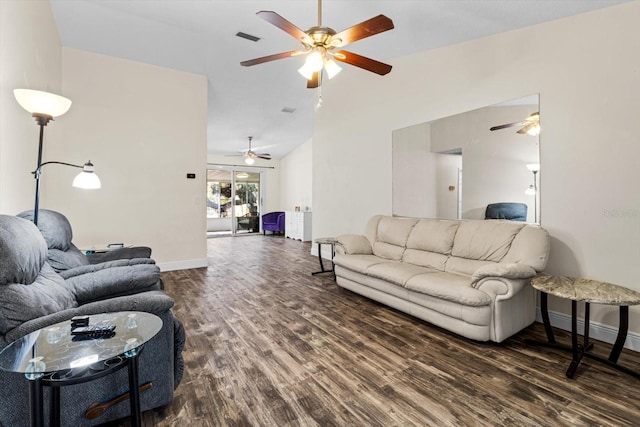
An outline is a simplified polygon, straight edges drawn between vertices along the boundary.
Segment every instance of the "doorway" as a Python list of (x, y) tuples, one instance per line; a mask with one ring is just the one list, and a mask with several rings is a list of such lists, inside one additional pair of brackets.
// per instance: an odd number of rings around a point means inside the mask
[(239, 170), (207, 169), (207, 236), (212, 237), (245, 234), (260, 233), (261, 200), (261, 172)]

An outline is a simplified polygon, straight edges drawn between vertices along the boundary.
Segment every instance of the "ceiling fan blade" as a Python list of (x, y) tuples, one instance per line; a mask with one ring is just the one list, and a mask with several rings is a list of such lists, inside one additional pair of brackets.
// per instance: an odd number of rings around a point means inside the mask
[(320, 86), (320, 72), (314, 72), (312, 78), (308, 80), (307, 84), (307, 88), (316, 88)]
[(375, 73), (381, 75), (387, 75), (391, 70), (393, 66), (344, 50), (341, 50), (334, 53), (334, 59)]
[(505, 124), (491, 127), (490, 130), (490, 131), (494, 131), (498, 130), (515, 126), (521, 125), (524, 123), (522, 122), (515, 122), (513, 123)]
[(537, 123), (533, 122), (526, 122), (522, 128), (517, 131), (518, 134), (528, 134), (530, 130), (537, 126)]
[(303, 51), (291, 51), (287, 52), (284, 52), (253, 59), (240, 62), (241, 66), (251, 66), (263, 63), (295, 56), (306, 53)]
[(271, 157), (259, 155), (256, 156), (256, 157), (261, 159), (270, 160), (271, 160)]
[(362, 22), (344, 30), (332, 36), (330, 43), (332, 46), (341, 47), (359, 40), (393, 29), (394, 25), (392, 20), (384, 15), (382, 14)]
[(279, 28), (292, 36), (297, 39), (308, 44), (313, 44), (313, 40), (302, 30), (298, 27), (280, 15), (273, 11), (260, 11), (256, 14), (266, 21)]

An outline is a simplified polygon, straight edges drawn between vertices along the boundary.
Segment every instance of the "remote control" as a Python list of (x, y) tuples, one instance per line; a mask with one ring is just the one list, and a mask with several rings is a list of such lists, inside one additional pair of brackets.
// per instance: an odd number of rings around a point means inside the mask
[(97, 325), (93, 326), (89, 326), (79, 327), (72, 329), (71, 334), (78, 338), (83, 338), (87, 339), (94, 338), (109, 338), (115, 335), (114, 331), (116, 327), (115, 325)]

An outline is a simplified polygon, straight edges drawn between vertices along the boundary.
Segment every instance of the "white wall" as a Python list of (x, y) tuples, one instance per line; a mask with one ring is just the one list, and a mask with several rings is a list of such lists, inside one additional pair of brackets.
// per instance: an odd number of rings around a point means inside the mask
[(281, 161), (281, 185), (280, 187), (281, 201), (279, 210), (288, 211), (293, 211), (295, 206), (300, 206), (301, 210), (307, 207), (313, 211), (312, 184), (312, 172), (313, 168), (312, 159), (312, 141), (310, 140), (305, 143), (294, 150)]
[(397, 216), (418, 217), (435, 217), (437, 208), (436, 185), (436, 159), (438, 155), (431, 152), (430, 133), (430, 126), (428, 122), (393, 131), (392, 144), (392, 169), (393, 173), (392, 192), (392, 213)]
[[(61, 211), (69, 217), (74, 229), (74, 241), (79, 246), (113, 242), (125, 242), (152, 247), (153, 257), (165, 270), (201, 266), (206, 266), (205, 213), (205, 197), (207, 86), (205, 77), (198, 75), (63, 47), (63, 93), (73, 101), (72, 109), (64, 116), (63, 137), (50, 147), (46, 160), (59, 160), (81, 164), (90, 158), (102, 181), (102, 189), (94, 191), (85, 191), (72, 188), (69, 184), (76, 171), (70, 168), (52, 166), (44, 175), (42, 207)], [(196, 173), (196, 179), (186, 179), (186, 173)]]
[[(0, 1), (0, 213), (12, 215), (27, 209), (33, 209), (35, 182), (31, 173), (36, 167), (38, 146), (39, 128), (32, 116), (18, 105), (13, 94), (13, 88), (23, 88), (41, 90), (65, 95), (61, 91), (61, 44), (49, 2), (17, 1)], [(45, 127), (44, 154), (51, 153), (50, 145), (57, 140), (65, 119), (63, 115)]]
[[(365, 220), (373, 214), (391, 214), (391, 142), (392, 130), (539, 92), (542, 131), (540, 142), (542, 171), (541, 190), (541, 222), (552, 234), (551, 260), (547, 269), (549, 273), (585, 276), (640, 289), (634, 265), (638, 263), (640, 234), (640, 193), (636, 189), (640, 174), (637, 162), (640, 157), (640, 55), (632, 54), (640, 51), (640, 1), (625, 4), (394, 60), (393, 71), (385, 77), (350, 68), (323, 89), (324, 106), (315, 115), (313, 153), (314, 237), (362, 232)], [(611, 325), (617, 325), (617, 307), (595, 306), (592, 311), (592, 320)], [(640, 331), (640, 310), (634, 307), (631, 314), (631, 331)], [(568, 312), (569, 303), (552, 299), (551, 309)]]

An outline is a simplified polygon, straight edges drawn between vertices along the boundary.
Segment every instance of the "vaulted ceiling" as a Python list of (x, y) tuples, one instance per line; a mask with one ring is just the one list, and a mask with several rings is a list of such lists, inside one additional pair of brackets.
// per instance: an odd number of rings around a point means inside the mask
[[(254, 149), (268, 152), (275, 158), (281, 158), (311, 137), (317, 90), (306, 89), (306, 80), (296, 71), (304, 62), (304, 57), (293, 57), (250, 67), (240, 67), (240, 61), (300, 48), (301, 44), (289, 35), (255, 15), (259, 10), (273, 10), (304, 30), (317, 25), (317, 0), (50, 0), (63, 45), (84, 50), (205, 75), (208, 80), (208, 152), (216, 154), (232, 154), (247, 148), (247, 136), (254, 136)], [(394, 58), (618, 4), (629, 0), (324, 0), (323, 5), (323, 24), (338, 31), (382, 13), (393, 20), (395, 29), (349, 45), (349, 50), (393, 65)], [(239, 31), (261, 38), (256, 42), (235, 36)], [(367, 73), (360, 69), (345, 64), (342, 73)]]

